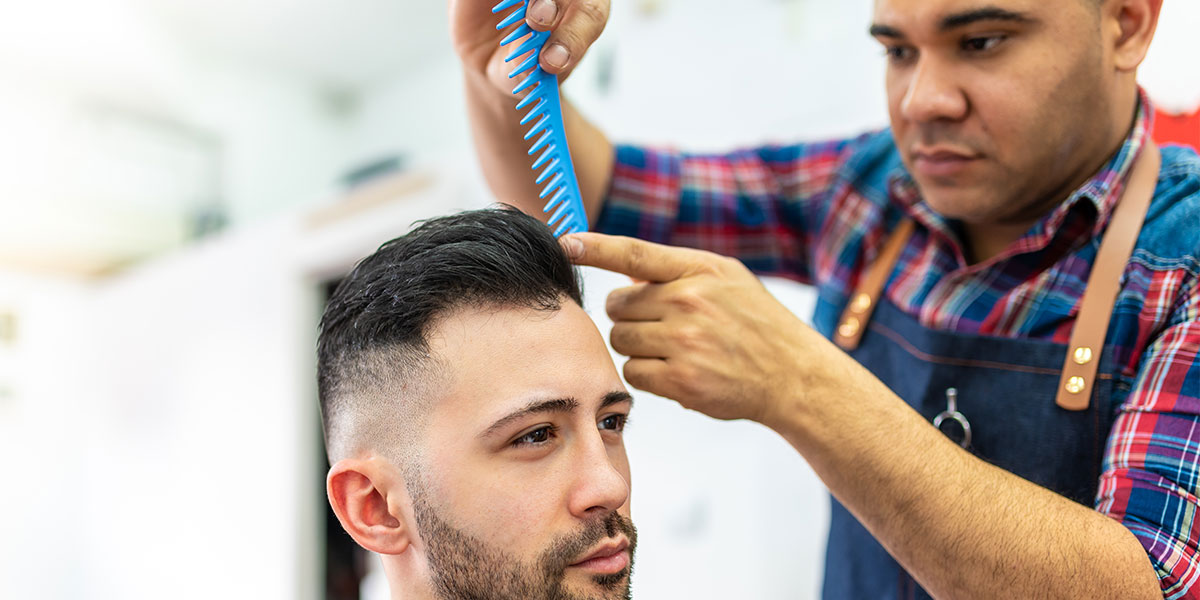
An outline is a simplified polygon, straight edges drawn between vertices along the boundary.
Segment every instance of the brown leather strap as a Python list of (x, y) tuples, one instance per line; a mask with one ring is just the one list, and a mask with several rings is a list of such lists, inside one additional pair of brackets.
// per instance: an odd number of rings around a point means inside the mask
[(1121, 277), (1130, 258), (1142, 226), (1156, 186), (1161, 163), (1160, 151), (1152, 142), (1148, 142), (1138, 158), (1105, 234), (1092, 269), (1074, 325), (1056, 400), (1057, 405), (1067, 410), (1082, 411), (1088, 408), (1111, 317), (1120, 288)]
[(914, 222), (905, 217), (890, 236), (872, 264), (859, 282), (844, 311), (834, 336), (834, 342), (847, 352), (857, 349), (872, 314), (884, 290), (885, 285), (914, 229)]
[[(1161, 161), (1160, 151), (1153, 143), (1148, 143), (1138, 158), (1105, 234), (1082, 298), (1074, 326), (1056, 398), (1057, 405), (1067, 410), (1080, 411), (1087, 410), (1124, 270), (1131, 256), (1156, 187)], [(888, 239), (880, 253), (861, 280), (843, 313), (833, 341), (846, 352), (858, 348), (871, 316), (884, 290), (885, 284), (914, 228), (914, 222), (905, 218)]]

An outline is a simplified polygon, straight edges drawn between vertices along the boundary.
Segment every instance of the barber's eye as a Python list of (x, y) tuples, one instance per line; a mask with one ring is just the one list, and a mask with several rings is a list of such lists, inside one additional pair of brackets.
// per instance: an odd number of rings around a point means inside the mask
[(512, 445), (516, 447), (525, 446), (536, 446), (544, 444), (554, 437), (556, 432), (556, 428), (552, 426), (544, 426), (529, 432), (513, 441)]
[(988, 36), (971, 37), (963, 40), (962, 45), (964, 50), (975, 53), (988, 51), (993, 49), (1008, 38), (1003, 35), (992, 35)]
[(898, 63), (911, 61), (916, 55), (915, 49), (905, 46), (887, 46), (885, 49), (885, 53), (889, 61)]
[(606, 417), (599, 422), (600, 429), (605, 430), (611, 430), (619, 432), (623, 431), (628, 421), (628, 415), (620, 414), (615, 414)]

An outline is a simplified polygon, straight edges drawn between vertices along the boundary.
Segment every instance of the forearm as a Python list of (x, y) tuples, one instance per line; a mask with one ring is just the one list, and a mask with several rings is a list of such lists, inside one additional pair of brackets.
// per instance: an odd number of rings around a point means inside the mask
[[(534, 183), (534, 175), (530, 168), (534, 159), (527, 154), (529, 143), (523, 140), (526, 128), (520, 125), (520, 115), (515, 108), (517, 100), (514, 96), (505, 95), (489, 83), (483, 75), (469, 72), (464, 73), (468, 113), (476, 149), (485, 178), (497, 201), (508, 203), (544, 220), (547, 216), (541, 211), (545, 203), (537, 198), (541, 188)], [(614, 157), (613, 145), (602, 132), (584, 118), (564, 97), (562, 103), (565, 129), (583, 200), (591, 223), (596, 223), (611, 179)]]
[(836, 497), (933, 596), (941, 598), (1162, 598), (1157, 579), (1145, 552), (1132, 533), (1112, 519), (974, 457), (950, 441), (859, 365), (850, 363), (843, 372), (826, 374), (820, 382), (806, 382), (805, 399), (780, 413), (772, 426), (802, 453)]

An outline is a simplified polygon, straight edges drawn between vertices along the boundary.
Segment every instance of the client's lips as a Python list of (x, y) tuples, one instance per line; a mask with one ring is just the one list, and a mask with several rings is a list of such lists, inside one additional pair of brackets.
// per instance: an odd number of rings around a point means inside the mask
[(630, 560), (628, 551), (629, 543), (628, 539), (622, 537), (617, 539), (607, 541), (603, 543), (594, 550), (570, 566), (598, 573), (608, 574), (617, 573), (629, 566)]

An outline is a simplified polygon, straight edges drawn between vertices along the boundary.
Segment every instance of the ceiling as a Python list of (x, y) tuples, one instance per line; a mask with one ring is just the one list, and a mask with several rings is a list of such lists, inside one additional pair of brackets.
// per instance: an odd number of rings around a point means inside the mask
[(192, 51), (294, 73), (330, 86), (360, 88), (419, 66), (421, 60), (449, 52), (446, 2), (440, 0), (127, 0), (160, 23), (167, 34)]

